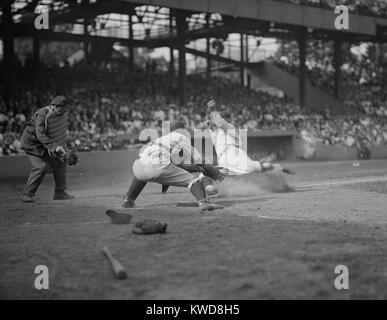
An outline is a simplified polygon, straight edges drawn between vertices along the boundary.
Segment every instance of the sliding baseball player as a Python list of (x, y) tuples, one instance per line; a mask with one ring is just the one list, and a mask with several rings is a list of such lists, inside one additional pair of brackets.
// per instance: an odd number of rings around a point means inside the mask
[[(281, 167), (279, 164), (273, 164), (269, 162), (255, 161), (250, 158), (245, 150), (241, 148), (237, 129), (230, 123), (225, 120), (216, 109), (216, 103), (214, 99), (211, 99), (207, 104), (208, 111), (210, 112), (210, 120), (203, 124), (202, 129), (213, 128), (211, 137), (217, 156), (218, 166), (227, 169), (229, 176), (238, 176), (255, 172), (264, 172), (273, 170), (277, 170), (289, 174), (295, 174), (291, 169)], [(216, 194), (216, 189), (211, 192)]]

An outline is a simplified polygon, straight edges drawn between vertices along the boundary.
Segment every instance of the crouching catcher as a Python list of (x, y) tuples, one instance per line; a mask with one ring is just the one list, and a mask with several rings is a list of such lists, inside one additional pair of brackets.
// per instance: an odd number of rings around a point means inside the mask
[[(146, 146), (140, 154), (138, 159), (134, 162), (132, 170), (134, 176), (122, 207), (129, 208), (134, 206), (135, 201), (148, 182), (152, 182), (167, 186), (185, 187), (196, 198), (200, 211), (206, 211), (224, 208), (222, 206), (211, 202), (208, 199), (205, 187), (205, 176), (202, 171), (206, 170), (212, 172), (214, 177), (218, 180), (224, 180), (224, 175), (217, 168), (207, 165), (199, 165), (196, 169), (191, 171), (202, 172), (197, 177), (193, 175), (184, 164), (189, 159), (193, 159), (194, 163), (202, 162), (201, 156), (197, 150), (191, 146), (191, 140), (180, 130), (184, 128), (184, 124), (178, 121), (171, 123), (171, 130), (172, 132), (157, 139), (152, 143)], [(177, 158), (181, 160), (178, 165), (173, 159)]]

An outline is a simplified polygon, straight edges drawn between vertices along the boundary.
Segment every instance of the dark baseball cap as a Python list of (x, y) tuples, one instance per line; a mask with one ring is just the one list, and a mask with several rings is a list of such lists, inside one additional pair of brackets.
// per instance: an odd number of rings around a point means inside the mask
[(51, 105), (56, 105), (54, 106), (63, 105), (67, 103), (67, 101), (66, 97), (65, 97), (61, 95), (58, 95), (60, 96), (56, 96), (51, 102)]
[(170, 122), (170, 131), (174, 131), (178, 129), (185, 129), (186, 127), (186, 121), (185, 123), (184, 119), (179, 118), (179, 119), (174, 120)]

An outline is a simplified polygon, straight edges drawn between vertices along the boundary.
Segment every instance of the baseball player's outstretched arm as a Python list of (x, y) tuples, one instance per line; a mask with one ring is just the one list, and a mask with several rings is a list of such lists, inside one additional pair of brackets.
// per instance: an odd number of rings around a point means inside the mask
[(211, 118), (211, 122), (215, 124), (218, 128), (225, 130), (231, 129), (235, 129), (235, 126), (230, 123), (228, 123), (217, 111), (213, 111), (210, 116)]
[(216, 111), (217, 111), (216, 108), (216, 102), (214, 98), (210, 98), (208, 102), (206, 103), (207, 109), (208, 112), (210, 113)]
[(226, 130), (229, 129), (235, 129), (235, 128), (232, 124), (227, 122), (219, 113), (216, 109), (216, 103), (214, 99), (210, 99), (207, 103), (207, 109), (210, 114), (210, 122), (216, 125), (218, 128)]

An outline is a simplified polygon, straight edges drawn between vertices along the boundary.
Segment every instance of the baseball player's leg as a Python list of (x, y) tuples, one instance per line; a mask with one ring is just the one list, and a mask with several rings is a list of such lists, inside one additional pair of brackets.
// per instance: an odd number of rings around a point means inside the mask
[[(214, 180), (209, 177), (205, 176), (204, 176), (201, 181), (202, 181), (205, 187), (208, 196), (213, 196), (217, 194), (218, 193), (217, 189), (213, 186), (214, 182)], [(202, 171), (199, 166), (195, 166), (190, 165), (182, 167), (182, 168), (187, 171), (196, 175), (202, 172)], [(162, 185), (162, 193), (167, 193), (169, 186), (167, 185)]]
[(38, 156), (30, 154), (27, 155), (31, 164), (31, 171), (26, 184), (24, 188), (22, 197), (21, 202), (33, 202), (32, 198), (35, 194), (44, 177), (50, 166), (50, 163), (43, 157)]
[(131, 208), (135, 206), (135, 201), (138, 197), (146, 185), (148, 181), (152, 181), (153, 178), (159, 176), (160, 170), (150, 165), (146, 165), (142, 163), (138, 158), (134, 163), (132, 167), (132, 171), (134, 176), (133, 179), (122, 204), (122, 207), (127, 208)]
[(160, 183), (160, 184), (164, 185), (180, 187), (187, 187), (191, 181), (195, 179), (195, 176), (191, 173), (173, 164), (169, 164), (169, 165), (163, 168), (161, 168), (159, 174), (154, 178), (154, 182)]
[(289, 168), (285, 167), (280, 166), (282, 165), (277, 164), (273, 164), (269, 162), (261, 162), (262, 172), (272, 171), (273, 170), (277, 170), (284, 173), (292, 175), (296, 174), (295, 173), (295, 172)]
[(247, 151), (237, 148), (230, 154), (226, 153), (226, 157), (228, 154), (230, 158), (235, 157), (233, 164), (235, 164), (233, 169), (238, 175), (250, 173), (255, 172), (265, 172), (269, 171), (276, 170), (289, 174), (295, 174), (290, 169), (284, 168), (278, 164), (274, 164), (270, 162), (266, 161), (256, 161), (251, 159), (246, 152)]
[(122, 205), (122, 207), (126, 208), (130, 208), (134, 206), (135, 205), (135, 201), (146, 185), (148, 183), (145, 181), (141, 181), (139, 180), (135, 177), (133, 177), (131, 184), (127, 192), (126, 196)]
[[(180, 165), (183, 169), (191, 173), (197, 173), (202, 172), (199, 166), (191, 165), (185, 166)], [(169, 185), (162, 185), (162, 193), (166, 194), (169, 188)]]
[(145, 164), (140, 161), (142, 160), (136, 159), (132, 167), (132, 171), (134, 175), (135, 178), (140, 181), (152, 181), (155, 177), (159, 176), (161, 171), (162, 167), (154, 166), (150, 164)]
[(55, 187), (54, 200), (65, 200), (72, 199), (75, 197), (73, 196), (68, 194), (65, 190), (67, 189), (66, 178), (67, 167), (65, 163), (56, 158), (51, 158), (53, 170), (53, 174), (55, 183)]
[[(208, 202), (205, 188), (201, 180), (203, 176), (197, 177), (183, 169), (171, 164), (165, 167), (160, 167), (144, 164), (140, 160), (136, 160), (133, 166), (133, 173), (137, 181), (132, 184), (135, 195), (138, 192), (137, 196), (142, 191), (143, 187), (141, 183), (154, 182), (162, 185), (182, 187), (187, 187), (189, 190), (197, 200), (201, 210), (213, 210), (223, 208), (221, 206), (214, 204)], [(134, 202), (130, 202), (130, 207), (134, 207)]]
[(160, 175), (153, 181), (165, 185), (181, 187), (186, 187), (192, 194), (198, 202), (200, 210), (205, 211), (214, 210), (223, 208), (222, 206), (208, 202), (205, 186), (203, 182), (205, 176), (201, 173), (197, 178), (191, 173), (183, 169), (172, 164), (171, 164), (161, 170)]
[(218, 162), (220, 167), (227, 168), (229, 175), (234, 176), (248, 174), (256, 171), (260, 172), (261, 170), (262, 172), (260, 164), (258, 161), (253, 161), (244, 151), (237, 148), (231, 148), (219, 158)]
[(70, 195), (65, 191), (67, 188), (66, 176), (67, 168), (67, 164), (55, 157), (51, 157), (47, 160), (49, 160), (53, 169), (53, 173), (55, 184), (55, 190), (53, 199), (56, 200), (65, 200), (74, 199), (75, 197), (71, 195)]
[(239, 175), (248, 174), (254, 172), (266, 172), (276, 170), (287, 174), (291, 174), (294, 175), (295, 173), (290, 169), (281, 166), (281, 165), (268, 162), (264, 161), (263, 162), (259, 161), (255, 161), (249, 158), (247, 158), (247, 160), (243, 166), (238, 167), (234, 167), (229, 171), (235, 175)]
[(289, 174), (295, 174), (292, 170), (281, 166), (278, 164), (273, 164), (269, 162), (263, 161), (255, 161), (250, 158), (244, 150), (237, 148), (231, 148), (230, 150), (220, 157), (219, 162), (220, 166), (228, 169), (230, 175), (234, 176), (248, 174), (254, 172), (265, 172), (269, 171), (276, 170)]

